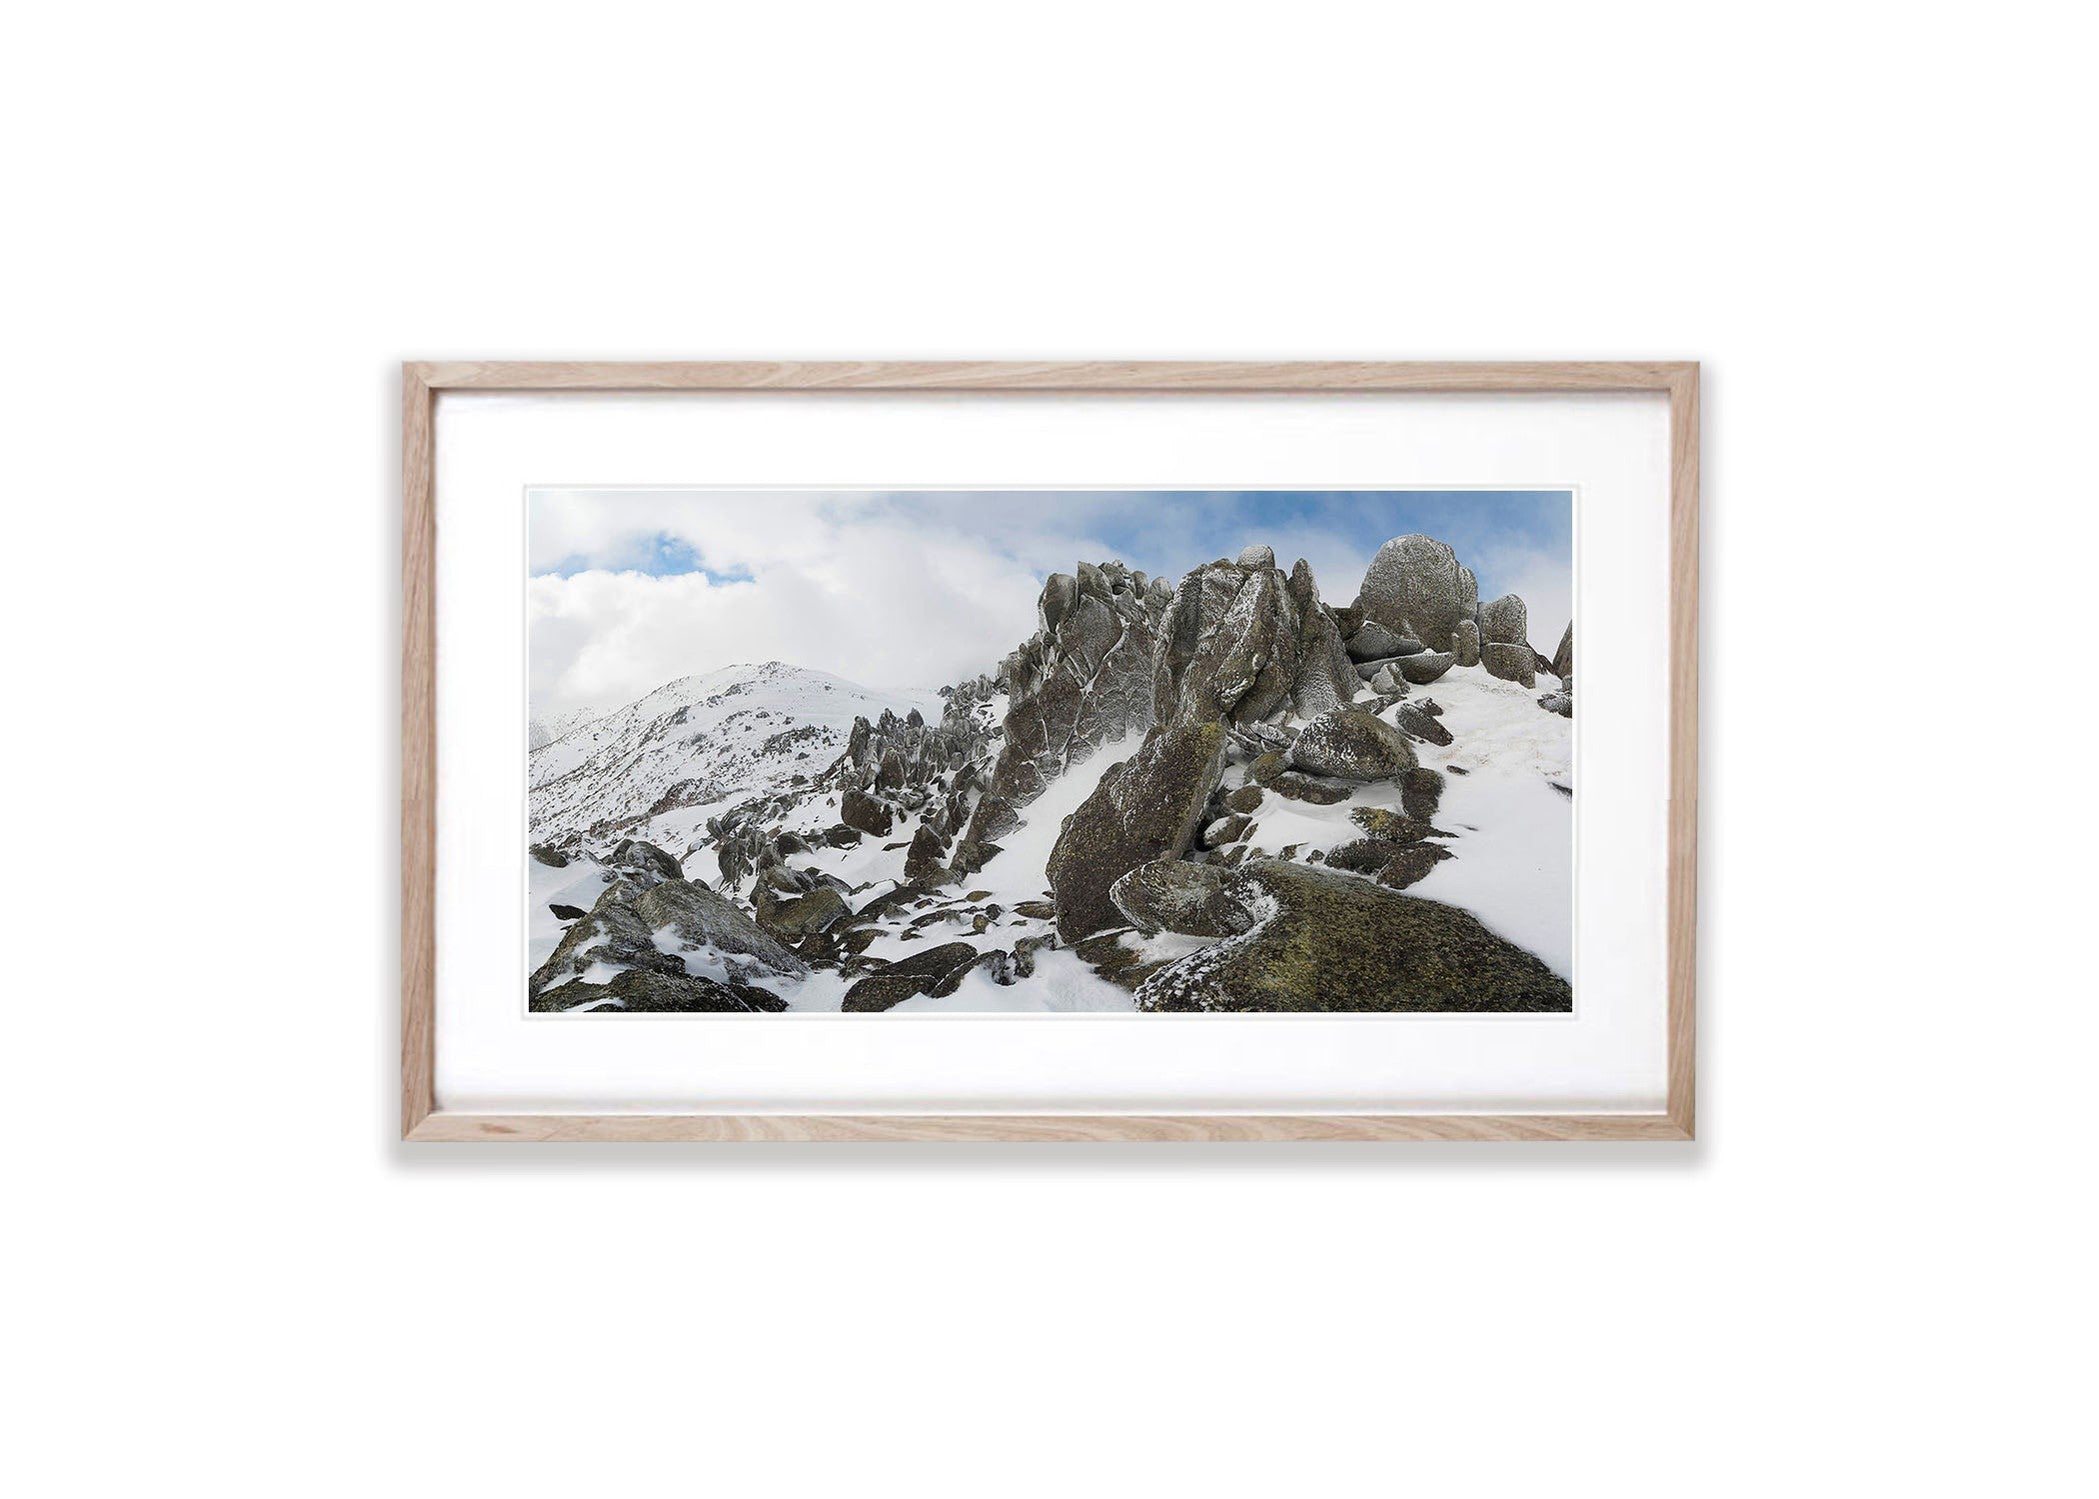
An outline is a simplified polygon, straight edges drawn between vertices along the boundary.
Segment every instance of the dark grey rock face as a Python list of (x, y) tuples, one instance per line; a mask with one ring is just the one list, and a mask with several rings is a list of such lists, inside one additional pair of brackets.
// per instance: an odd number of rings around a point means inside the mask
[(1237, 879), (1215, 865), (1163, 859), (1151, 861), (1126, 873), (1111, 886), (1110, 899), (1125, 919), (1146, 933), (1165, 931), (1194, 936), (1221, 937), (1245, 931), (1254, 923), (1251, 914), (1230, 895)]
[(1573, 697), (1570, 691), (1558, 691), (1543, 695), (1538, 700), (1541, 708), (1568, 718), (1573, 717)]
[(648, 933), (669, 926), (679, 940), (747, 957), (782, 975), (799, 976), (809, 971), (803, 960), (777, 939), (767, 934), (752, 917), (725, 897), (696, 882), (669, 880), (641, 894), (634, 904), (634, 913)]
[(1480, 606), (1478, 624), (1485, 642), (1528, 645), (1527, 607), (1520, 597), (1512, 593)]
[(655, 948), (652, 925), (637, 914), (630, 903), (643, 893), (636, 883), (622, 878), (605, 888), (587, 916), (570, 926), (551, 955), (528, 979), (528, 994), (533, 997), (582, 974), (598, 963), (682, 975), (685, 969), (682, 960)]
[(951, 942), (917, 953), (855, 983), (845, 994), (841, 1008), (848, 1013), (868, 1013), (885, 1011), (909, 998), (928, 993), (958, 970), (965, 972), (977, 962), (978, 950), (966, 942)]
[(1353, 607), (1364, 617), (1439, 652), (1451, 650), (1458, 621), (1469, 616), (1472, 608), (1465, 600), (1467, 572), (1458, 565), (1454, 551), (1445, 543), (1417, 534), (1388, 540), (1373, 558)]
[(1423, 706), (1413, 703), (1401, 703), (1395, 715), (1399, 727), (1407, 733), (1421, 740), (1440, 746), (1448, 746), (1454, 742), (1453, 736), (1440, 722), (1436, 716), (1426, 711)]
[(1571, 683), (1573, 675), (1573, 658), (1572, 625), (1570, 620), (1552, 659), (1551, 667), (1554, 673), (1565, 683)]
[(608, 984), (567, 983), (533, 996), (529, 1009), (538, 1012), (564, 1012), (600, 1000), (591, 1013), (776, 1013), (786, 1011), (785, 1001), (760, 986), (639, 970), (618, 973)]
[(1417, 765), (1415, 753), (1403, 734), (1373, 715), (1351, 708), (1340, 708), (1320, 715), (1304, 727), (1288, 753), (1289, 763), (1296, 769), (1312, 775), (1359, 782), (1391, 778)]
[(1149, 1011), (1566, 1011), (1572, 1008), (1571, 987), (1536, 957), (1494, 934), (1467, 912), (1434, 901), (1401, 894), (1366, 879), (1281, 860), (1249, 860), (1243, 870), (1260, 924), (1238, 938), (1184, 958), (1151, 975), (1137, 991), (1138, 1008)]
[(624, 839), (615, 845), (606, 862), (614, 867), (635, 871), (661, 879), (675, 880), (683, 878), (683, 871), (677, 859), (656, 845), (637, 839)]
[(934, 827), (922, 823), (914, 835), (905, 862), (904, 871), (906, 879), (924, 881), (940, 875), (950, 844)]
[(1189, 572), (1175, 591), (1161, 630), (1153, 665), (1152, 711), (1155, 722), (1183, 725), (1220, 721), (1234, 727), (1258, 724), (1289, 711), (1306, 717), (1347, 702), (1356, 690), (1352, 665), (1331, 612), (1322, 604), (1310, 566), (1300, 559), (1286, 578), (1273, 567), (1218, 561)]
[(1153, 662), (1158, 631), (1171, 599), (1170, 590), (1117, 562), (1079, 565), (1076, 576), (1053, 574), (1038, 601), (1039, 630), (1000, 665), (998, 682), (1010, 695), (1002, 747), (967, 831), (968, 841), (983, 848), (1021, 825), (1023, 809), (1069, 766), (1090, 757), (1100, 746), (1151, 725)]
[(1426, 652), (1398, 658), (1394, 663), (1394, 670), (1398, 677), (1413, 685), (1427, 685), (1444, 675), (1455, 662), (1455, 654), (1447, 652)]
[(1222, 725), (1215, 723), (1154, 728), (1136, 754), (1107, 772), (1091, 796), (1067, 819), (1046, 863), (1046, 873), (1055, 897), (1059, 935), (1071, 942), (1122, 923), (1110, 893), (1116, 881), (1139, 865), (1161, 858), (1178, 858), (1191, 847), (1205, 807), (1223, 772), (1226, 738)]
[(1477, 623), (1469, 618), (1459, 622), (1454, 632), (1453, 643), (1453, 653), (1457, 665), (1464, 667), (1478, 667), (1481, 657), (1481, 641)]
[(1528, 689), (1535, 685), (1535, 654), (1527, 644), (1490, 642), (1482, 647), (1482, 664), (1489, 673), (1498, 678), (1519, 683)]
[(1373, 620), (1365, 620), (1347, 641), (1347, 650), (1351, 658), (1359, 662), (1416, 654), (1427, 648), (1423, 643)]
[(887, 837), (893, 828), (893, 814), (888, 804), (856, 788), (849, 788), (842, 793), (840, 804), (840, 822), (846, 826), (875, 837)]

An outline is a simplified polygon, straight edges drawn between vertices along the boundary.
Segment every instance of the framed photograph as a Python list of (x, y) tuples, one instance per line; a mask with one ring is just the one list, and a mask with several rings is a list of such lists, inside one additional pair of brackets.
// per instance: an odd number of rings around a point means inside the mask
[(412, 364), (404, 366), (403, 1133), (410, 1140), (1690, 1140), (1694, 1128), (1698, 368), (1695, 364)]

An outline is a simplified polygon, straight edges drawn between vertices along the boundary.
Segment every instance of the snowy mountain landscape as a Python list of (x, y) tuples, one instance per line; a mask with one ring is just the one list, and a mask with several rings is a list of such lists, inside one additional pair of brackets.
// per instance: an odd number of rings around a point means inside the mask
[(1534, 648), (1526, 601), (1512, 593), (1483, 603), (1474, 573), (1441, 540), (1414, 533), (1384, 540), (1340, 606), (1327, 602), (1307, 561), (1283, 569), (1265, 544), (1161, 578), (1109, 559), (1047, 576), (1035, 600), (1035, 632), (971, 677), (929, 690), (883, 692), (787, 660), (723, 666), (665, 684), (609, 712), (567, 710), (534, 719), (530, 743), (528, 1009), (544, 1014), (1022, 1011), (1049, 1012), (1564, 1011), (1572, 1008), (1573, 640), (1568, 624), (1549, 658)]

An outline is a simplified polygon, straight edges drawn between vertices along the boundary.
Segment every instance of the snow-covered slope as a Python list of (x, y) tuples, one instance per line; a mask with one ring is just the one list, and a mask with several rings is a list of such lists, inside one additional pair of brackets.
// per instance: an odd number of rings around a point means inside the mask
[(537, 750), (562, 737), (581, 725), (591, 722), (605, 712), (603, 708), (593, 707), (534, 717), (528, 722), (528, 750)]
[(814, 776), (844, 749), (855, 717), (918, 711), (937, 720), (943, 703), (936, 691), (877, 692), (822, 672), (769, 662), (736, 665), (671, 682), (627, 706), (580, 724), (529, 754), (531, 837), (540, 842), (568, 833), (599, 835), (616, 823), (645, 816), (667, 800), (685, 807), (739, 800), (787, 786), (795, 775)]

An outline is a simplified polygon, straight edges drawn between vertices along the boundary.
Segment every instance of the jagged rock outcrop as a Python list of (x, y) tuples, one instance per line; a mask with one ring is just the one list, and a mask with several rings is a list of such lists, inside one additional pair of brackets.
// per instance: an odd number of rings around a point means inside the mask
[(1477, 582), (1471, 570), (1460, 565), (1451, 546), (1424, 535), (1415, 534), (1386, 541), (1373, 558), (1353, 607), (1361, 617), (1419, 641), (1435, 651), (1452, 651), (1460, 621), (1472, 618), (1477, 603)]
[(653, 844), (638, 839), (622, 839), (613, 848), (606, 861), (611, 866), (659, 879), (675, 880), (683, 878), (682, 866), (671, 854)]
[(1164, 584), (1115, 561), (1096, 566), (1081, 563), (1074, 575), (1052, 574), (1038, 598), (1039, 630), (1000, 665), (997, 682), (1011, 695), (1003, 724), (1004, 740), (967, 827), (966, 842), (980, 849), (1019, 827), (1022, 811), (1058, 776), (1106, 743), (1150, 727), (1152, 663), (1159, 626), (1172, 595)]
[(1562, 679), (1563, 684), (1571, 684), (1573, 677), (1573, 654), (1572, 625), (1570, 621), (1552, 659), (1551, 667), (1555, 675)]
[(1189, 572), (1176, 590), (1162, 628), (1152, 674), (1152, 714), (1158, 724), (1192, 725), (1216, 721), (1231, 725), (1260, 723), (1292, 712), (1307, 717), (1349, 701), (1355, 692), (1355, 672), (1333, 617), (1321, 602), (1310, 567), (1300, 558), (1287, 578), (1276, 567), (1218, 560)]
[(1398, 893), (1366, 879), (1282, 860), (1249, 860), (1241, 869), (1258, 926), (1154, 972), (1137, 991), (1138, 1008), (1150, 1011), (1569, 1011), (1572, 1007), (1571, 986), (1538, 958), (1493, 933), (1467, 912), (1439, 902)]
[(1056, 902), (1058, 933), (1069, 942), (1123, 923), (1111, 896), (1112, 887), (1125, 873), (1157, 858), (1178, 858), (1190, 849), (1206, 806), (1222, 775), (1227, 738), (1220, 722), (1155, 727), (1136, 753), (1107, 772), (1091, 796), (1067, 819), (1046, 863), (1046, 874)]
[(1462, 667), (1478, 667), (1481, 657), (1481, 637), (1476, 622), (1469, 618), (1458, 622), (1454, 632), (1452, 649), (1456, 664)]

